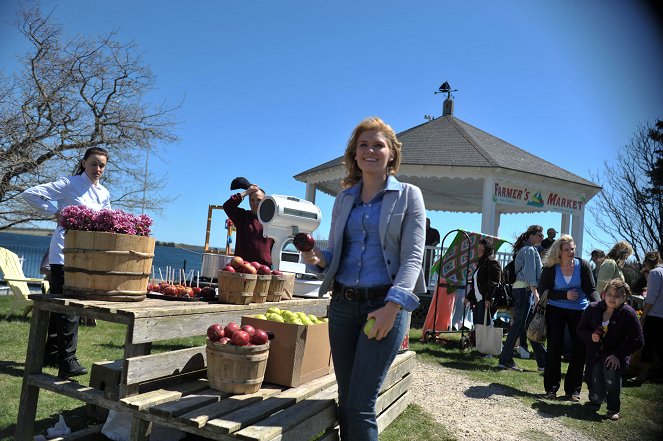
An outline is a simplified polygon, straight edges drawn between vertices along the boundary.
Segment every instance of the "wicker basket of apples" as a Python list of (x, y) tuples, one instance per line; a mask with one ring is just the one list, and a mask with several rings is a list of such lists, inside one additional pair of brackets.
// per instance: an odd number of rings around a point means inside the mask
[(245, 305), (251, 303), (257, 280), (257, 269), (249, 262), (245, 262), (240, 256), (235, 256), (231, 259), (230, 263), (220, 270), (218, 278), (219, 286), (219, 301), (226, 303)]
[(249, 325), (240, 326), (233, 322), (229, 322), (225, 327), (217, 323), (210, 325), (207, 331), (207, 376), (210, 387), (216, 390), (236, 394), (248, 394), (257, 392), (262, 384), (269, 354), (269, 337), (266, 331), (259, 329), (255, 329)]

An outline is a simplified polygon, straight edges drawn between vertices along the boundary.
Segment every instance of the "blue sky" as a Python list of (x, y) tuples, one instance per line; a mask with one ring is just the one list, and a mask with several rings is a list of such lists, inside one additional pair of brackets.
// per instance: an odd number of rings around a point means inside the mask
[[(147, 98), (154, 102), (184, 103), (177, 113), (179, 144), (163, 146), (168, 162), (151, 160), (150, 168), (169, 174), (167, 192), (177, 199), (155, 220), (154, 235), (160, 240), (203, 245), (208, 204), (221, 204), (230, 196), (229, 183), (235, 176), (245, 176), (271, 193), (304, 197), (306, 187), (291, 176), (341, 155), (352, 128), (366, 116), (379, 115), (399, 132), (423, 123), (425, 114), (440, 116), (443, 97), (433, 93), (445, 80), (460, 91), (455, 93), (455, 116), (462, 120), (587, 179), (606, 161), (614, 161), (617, 152), (641, 123), (663, 116), (663, 27), (643, 2), (610, 0), (506, 1), (251, 1), (134, 1), (42, 0), (42, 11), (52, 13), (68, 34), (97, 35), (116, 29), (121, 42), (135, 41), (157, 77), (157, 87)], [(9, 23), (15, 15), (15, 2), (2, 2), (0, 9), (0, 66), (9, 74), (14, 67), (11, 56), (24, 53), (28, 45)], [(559, 228), (562, 216), (554, 213), (502, 216), (500, 236), (510, 240), (532, 223)], [(480, 215), (430, 212), (431, 223), (443, 234), (452, 229), (480, 230)], [(333, 199), (319, 194), (318, 202), (324, 218), (318, 234), (326, 238)], [(215, 212), (212, 246), (224, 245), (223, 212)], [(585, 233), (584, 254), (597, 244)], [(585, 227), (594, 227), (589, 213)]]

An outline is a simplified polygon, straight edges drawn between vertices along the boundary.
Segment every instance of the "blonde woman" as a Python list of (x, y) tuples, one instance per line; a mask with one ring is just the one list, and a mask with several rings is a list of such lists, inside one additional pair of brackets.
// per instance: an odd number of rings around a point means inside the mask
[(589, 262), (575, 256), (575, 244), (571, 235), (563, 235), (553, 243), (546, 256), (539, 282), (539, 289), (541, 293), (548, 289), (548, 300), (546, 310), (547, 340), (547, 350), (544, 377), (544, 386), (547, 399), (554, 399), (560, 387), (561, 377), (561, 361), (564, 343), (564, 333), (567, 325), (571, 334), (572, 350), (564, 384), (566, 399), (573, 402), (579, 402), (583, 377), (585, 354), (585, 347), (577, 334), (577, 327), (583, 312), (591, 302), (599, 300)]
[[(301, 255), (311, 270), (324, 277), (320, 290), (321, 295), (332, 289), (329, 311), (329, 336), (338, 388), (338, 412), (342, 440), (378, 441), (378, 432), (375, 405), (381, 385), (406, 333), (409, 312), (417, 308), (419, 302), (416, 294), (426, 292), (422, 265), (425, 243), (425, 207), (420, 189), (413, 185), (399, 182), (394, 175), (398, 172), (401, 156), (401, 145), (391, 127), (378, 118), (373, 117), (362, 121), (354, 130), (348, 142), (344, 157), (347, 174), (342, 183), (344, 190), (338, 194), (332, 211), (329, 244), (325, 251), (316, 248)], [(368, 336), (363, 330), (368, 319), (375, 319)]]
[(622, 271), (622, 269), (626, 261), (633, 253), (633, 249), (631, 245), (625, 241), (618, 241), (612, 248), (603, 262), (602, 262), (597, 275), (596, 287), (599, 293), (603, 292), (607, 284), (610, 280), (616, 279), (625, 280)]

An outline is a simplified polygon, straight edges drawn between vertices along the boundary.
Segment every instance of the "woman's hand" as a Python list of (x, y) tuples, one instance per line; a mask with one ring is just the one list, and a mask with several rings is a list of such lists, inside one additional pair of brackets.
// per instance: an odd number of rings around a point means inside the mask
[(610, 369), (615, 370), (616, 370), (620, 369), (620, 363), (618, 358), (614, 355), (610, 355), (606, 358), (605, 362), (605, 366)]
[(253, 184), (241, 194), (243, 199), (244, 198), (247, 196), (250, 196), (251, 194), (256, 192), (259, 189), (257, 185), (255, 184)]
[(367, 319), (374, 318), (375, 322), (368, 336), (369, 339), (374, 338), (379, 341), (387, 335), (392, 328), (396, 317), (401, 308), (398, 304), (391, 302), (387, 302), (384, 307), (383, 307), (371, 312), (367, 315)]
[(301, 252), (302, 260), (307, 264), (312, 265), (316, 265), (319, 267), (324, 269), (327, 265), (324, 255), (316, 245), (311, 251), (305, 252)]
[(591, 334), (591, 337), (593, 342), (596, 343), (600, 342), (600, 335), (595, 332)]
[(534, 299), (534, 305), (536, 306), (539, 302), (540, 298), (537, 287), (530, 287), (530, 289), (533, 295)]
[(574, 289), (572, 289), (567, 291), (567, 299), (572, 301), (576, 301), (579, 297), (579, 293)]

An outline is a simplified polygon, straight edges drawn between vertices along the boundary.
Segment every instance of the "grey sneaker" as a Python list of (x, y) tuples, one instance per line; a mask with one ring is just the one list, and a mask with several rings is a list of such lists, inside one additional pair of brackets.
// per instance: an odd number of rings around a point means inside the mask
[(58, 377), (65, 379), (76, 376), (87, 374), (87, 369), (80, 364), (77, 358), (74, 357), (61, 363), (59, 369), (58, 373)]
[(500, 369), (508, 369), (520, 372), (523, 372), (523, 370), (514, 363), (510, 364), (504, 364), (500, 363), (496, 366)]
[(620, 419), (620, 416), (618, 412), (614, 412), (608, 411), (606, 414), (606, 418), (612, 421), (616, 421)]

